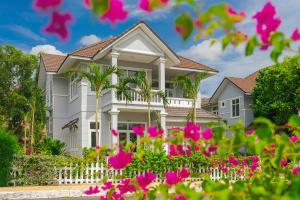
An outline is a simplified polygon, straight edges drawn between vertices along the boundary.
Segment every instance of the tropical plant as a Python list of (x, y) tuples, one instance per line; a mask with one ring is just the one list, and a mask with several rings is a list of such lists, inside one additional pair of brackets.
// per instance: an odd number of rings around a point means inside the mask
[(175, 78), (175, 83), (178, 87), (182, 89), (183, 93), (187, 98), (191, 98), (193, 100), (193, 104), (192, 109), (193, 109), (192, 114), (192, 122), (195, 123), (196, 123), (197, 116), (197, 97), (200, 90), (201, 82), (206, 76), (207, 78), (208, 73), (204, 72), (200, 72), (202, 73), (197, 73), (192, 76), (180, 75)]
[(15, 136), (11, 133), (5, 130), (1, 129), (0, 130), (0, 177), (0, 186), (7, 186), (7, 184), (9, 180), (9, 172), (11, 168), (11, 165), (13, 158), (14, 155), (17, 154), (20, 149), (18, 143), (16, 136)]
[(65, 155), (66, 153), (66, 144), (60, 141), (61, 140), (54, 139), (50, 137), (45, 137), (43, 141), (38, 144), (38, 148), (41, 154), (50, 155)]
[(147, 75), (145, 71), (139, 71), (136, 76), (132, 77), (127, 77), (130, 79), (127, 81), (134, 83), (138, 88), (135, 90), (134, 91), (138, 93), (147, 103), (148, 122), (147, 123), (148, 127), (152, 126), (151, 125), (151, 102), (154, 96), (156, 96), (160, 97), (165, 108), (166, 107), (168, 103), (167, 97), (164, 91), (161, 90), (155, 91), (152, 90), (152, 82), (147, 77)]
[[(87, 65), (87, 69), (82, 70), (81, 68), (73, 68), (66, 72), (67, 76), (69, 76), (73, 74), (73, 73), (77, 73), (78, 77), (77, 82), (82, 81), (80, 80), (85, 79), (88, 81), (95, 92), (95, 97), (96, 101), (95, 110), (96, 133), (96, 145), (99, 145), (99, 123), (100, 119), (99, 112), (99, 105), (100, 101), (101, 93), (106, 90), (112, 89), (116, 90), (116, 93), (119, 94), (123, 93), (126, 98), (126, 99), (130, 99), (129, 93), (127, 92), (127, 88), (126, 84), (116, 85), (112, 84), (111, 81), (111, 76), (116, 73), (119, 77), (123, 77), (120, 69), (116, 66), (105, 66), (101, 69), (98, 64), (94, 63), (91, 63)], [(125, 83), (127, 81), (121, 81), (121, 83)]]

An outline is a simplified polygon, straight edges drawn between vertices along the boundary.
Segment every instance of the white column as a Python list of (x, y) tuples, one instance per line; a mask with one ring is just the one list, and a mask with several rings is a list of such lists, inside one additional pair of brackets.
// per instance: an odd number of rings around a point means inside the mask
[[(112, 49), (111, 58), (112, 56), (111, 64), (113, 67), (117, 67), (119, 65), (117, 64), (119, 53), (117, 51), (113, 50)], [(117, 84), (117, 76), (116, 74), (112, 74), (111, 79), (112, 84)], [(116, 93), (115, 89), (112, 89), (112, 102), (115, 102), (116, 100)]]
[[(111, 116), (111, 129), (109, 130), (118, 130), (118, 115), (120, 111), (114, 108), (113, 107), (111, 111), (109, 111), (109, 112)], [(111, 147), (112, 147), (116, 145), (118, 146), (119, 140), (118, 136), (115, 136), (111, 134), (110, 133), (111, 137), (111, 145), (110, 143)]]
[(201, 108), (201, 103), (202, 103), (201, 99), (202, 97), (201, 93), (201, 89), (200, 89), (197, 94), (197, 105), (196, 103), (197, 107), (197, 108)]
[[(168, 131), (166, 127), (166, 120), (167, 114), (164, 109), (162, 111), (161, 109), (160, 115), (160, 119), (161, 127), (164, 131), (164, 133), (163, 138), (166, 139), (167, 135), (167, 131)], [(168, 144), (166, 143), (165, 142), (164, 147), (165, 150), (168, 154)]]
[[(88, 133), (89, 127), (88, 129), (89, 124), (88, 123), (86, 113), (87, 115), (87, 107), (88, 101), (87, 103), (88, 89), (88, 83), (86, 79), (82, 79), (79, 83), (80, 84), (79, 88), (80, 86), (79, 92), (81, 104), (80, 102), (80, 117), (79, 121), (80, 125), (80, 129), (78, 129), (79, 133), (78, 136), (82, 138), (78, 138), (78, 139), (81, 144), (79, 148), (79, 149), (85, 147), (89, 147), (89, 131)], [(101, 130), (100, 128), (99, 126), (99, 130)]]
[(158, 61), (158, 71), (159, 90), (165, 91), (165, 67), (166, 59), (162, 57), (160, 57)]

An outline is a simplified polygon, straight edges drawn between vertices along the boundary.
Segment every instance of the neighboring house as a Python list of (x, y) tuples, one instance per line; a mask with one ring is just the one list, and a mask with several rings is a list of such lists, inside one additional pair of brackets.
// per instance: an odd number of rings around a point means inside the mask
[[(169, 104), (166, 110), (160, 98), (154, 97), (152, 103), (153, 116), (157, 116), (157, 120), (165, 130), (174, 126), (184, 127), (186, 121), (186, 117), (191, 110), (192, 100), (183, 97), (182, 91), (175, 87), (172, 81), (175, 76), (180, 75), (188, 75), (201, 72), (208, 72), (208, 77), (217, 74), (216, 70), (187, 58), (178, 55), (163, 41), (159, 37), (151, 28), (143, 22), (140, 22), (119, 35), (72, 52), (66, 55), (41, 54), (40, 63), (39, 79), (38, 83), (41, 88), (45, 89), (47, 103), (45, 104), (53, 110), (47, 114), (47, 130), (49, 135), (66, 143), (70, 152), (78, 155), (83, 147), (93, 147), (96, 145), (95, 122), (95, 94), (86, 80), (76, 81), (76, 74), (68, 80), (64, 75), (67, 69), (80, 66), (82, 70), (86, 69), (88, 63), (95, 62), (101, 67), (108, 65), (118, 66), (124, 69), (128, 76), (134, 76), (137, 72), (142, 70), (146, 71), (148, 78), (152, 80), (153, 90), (161, 89), (167, 92)], [(116, 96), (114, 91), (109, 90), (102, 94), (99, 107), (101, 116), (99, 144), (111, 147), (116, 144), (121, 140), (127, 142), (139, 142), (139, 138), (132, 132), (132, 127), (143, 123), (146, 127), (147, 117), (147, 104), (136, 92), (132, 92), (133, 102), (128, 102), (121, 96)], [(199, 101), (197, 105), (198, 122), (204, 126), (210, 121), (220, 119), (215, 115), (213, 115), (201, 108), (201, 94), (199, 90)], [(119, 132), (119, 137), (112, 136), (111, 129), (117, 129)], [(112, 84), (117, 84), (118, 78), (114, 74), (111, 78)]]
[(253, 113), (251, 107), (253, 100), (252, 92), (254, 87), (256, 83), (256, 79), (260, 71), (257, 71), (244, 78), (230, 77), (225, 77), (214, 93), (206, 104), (202, 107), (212, 113), (219, 115), (223, 120), (227, 122), (228, 125), (235, 124), (239, 119), (243, 122), (246, 127), (251, 124), (254, 118)]

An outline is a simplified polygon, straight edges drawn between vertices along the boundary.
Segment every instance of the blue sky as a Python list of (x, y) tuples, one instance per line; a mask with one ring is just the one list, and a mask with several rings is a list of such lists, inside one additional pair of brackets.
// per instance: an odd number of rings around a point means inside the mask
[[(42, 28), (48, 21), (47, 15), (39, 13), (32, 9), (31, 5), (32, 1), (26, 0), (17, 1), (6, 1), (0, 5), (0, 44), (11, 44), (21, 49), (25, 52), (34, 53), (41, 49), (51, 52), (58, 53), (66, 53), (72, 51), (90, 43), (95, 42), (120, 33), (132, 25), (141, 20), (146, 21), (174, 51), (196, 60), (202, 63), (220, 70), (219, 74), (204, 81), (203, 80), (202, 91), (205, 96), (210, 96), (223, 78), (225, 76), (234, 76), (243, 77), (261, 68), (273, 63), (268, 57), (269, 51), (265, 52), (257, 51), (252, 57), (243, 57), (242, 47), (236, 48), (231, 47), (222, 53), (219, 43), (211, 47), (208, 38), (195, 42), (192, 38), (187, 41), (183, 41), (174, 31), (174, 20), (176, 16), (183, 11), (192, 11), (186, 6), (180, 9), (170, 5), (167, 9), (156, 11), (150, 15), (139, 11), (136, 7), (136, 0), (127, 0), (129, 3), (128, 9), (132, 11), (131, 14), (126, 22), (120, 23), (113, 27), (110, 24), (101, 22), (86, 9), (82, 6), (82, 0), (65, 0), (62, 10), (70, 10), (74, 13), (75, 22), (71, 27), (72, 32), (71, 36), (67, 42), (62, 42), (55, 37), (46, 35), (42, 32)], [(300, 28), (299, 20), (300, 18), (300, 0), (272, 0), (271, 2), (278, 8), (278, 16), (281, 16), (283, 22), (280, 29), (288, 35), (297, 27)], [(226, 1), (216, 0), (205, 0), (207, 6), (220, 2), (226, 2), (233, 6), (236, 10), (245, 10), (248, 15), (246, 20), (238, 27), (243, 31), (250, 34), (254, 33), (255, 22), (250, 17), (268, 1), (264, 0), (230, 0)], [(285, 52), (286, 55), (292, 52)]]

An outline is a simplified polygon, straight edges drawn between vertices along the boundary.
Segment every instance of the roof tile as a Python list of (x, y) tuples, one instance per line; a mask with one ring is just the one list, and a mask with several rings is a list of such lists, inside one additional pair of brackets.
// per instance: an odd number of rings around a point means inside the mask
[(43, 53), (41, 55), (41, 59), (44, 64), (44, 66), (47, 72), (57, 72), (57, 71), (67, 56), (65, 55), (59, 55)]

